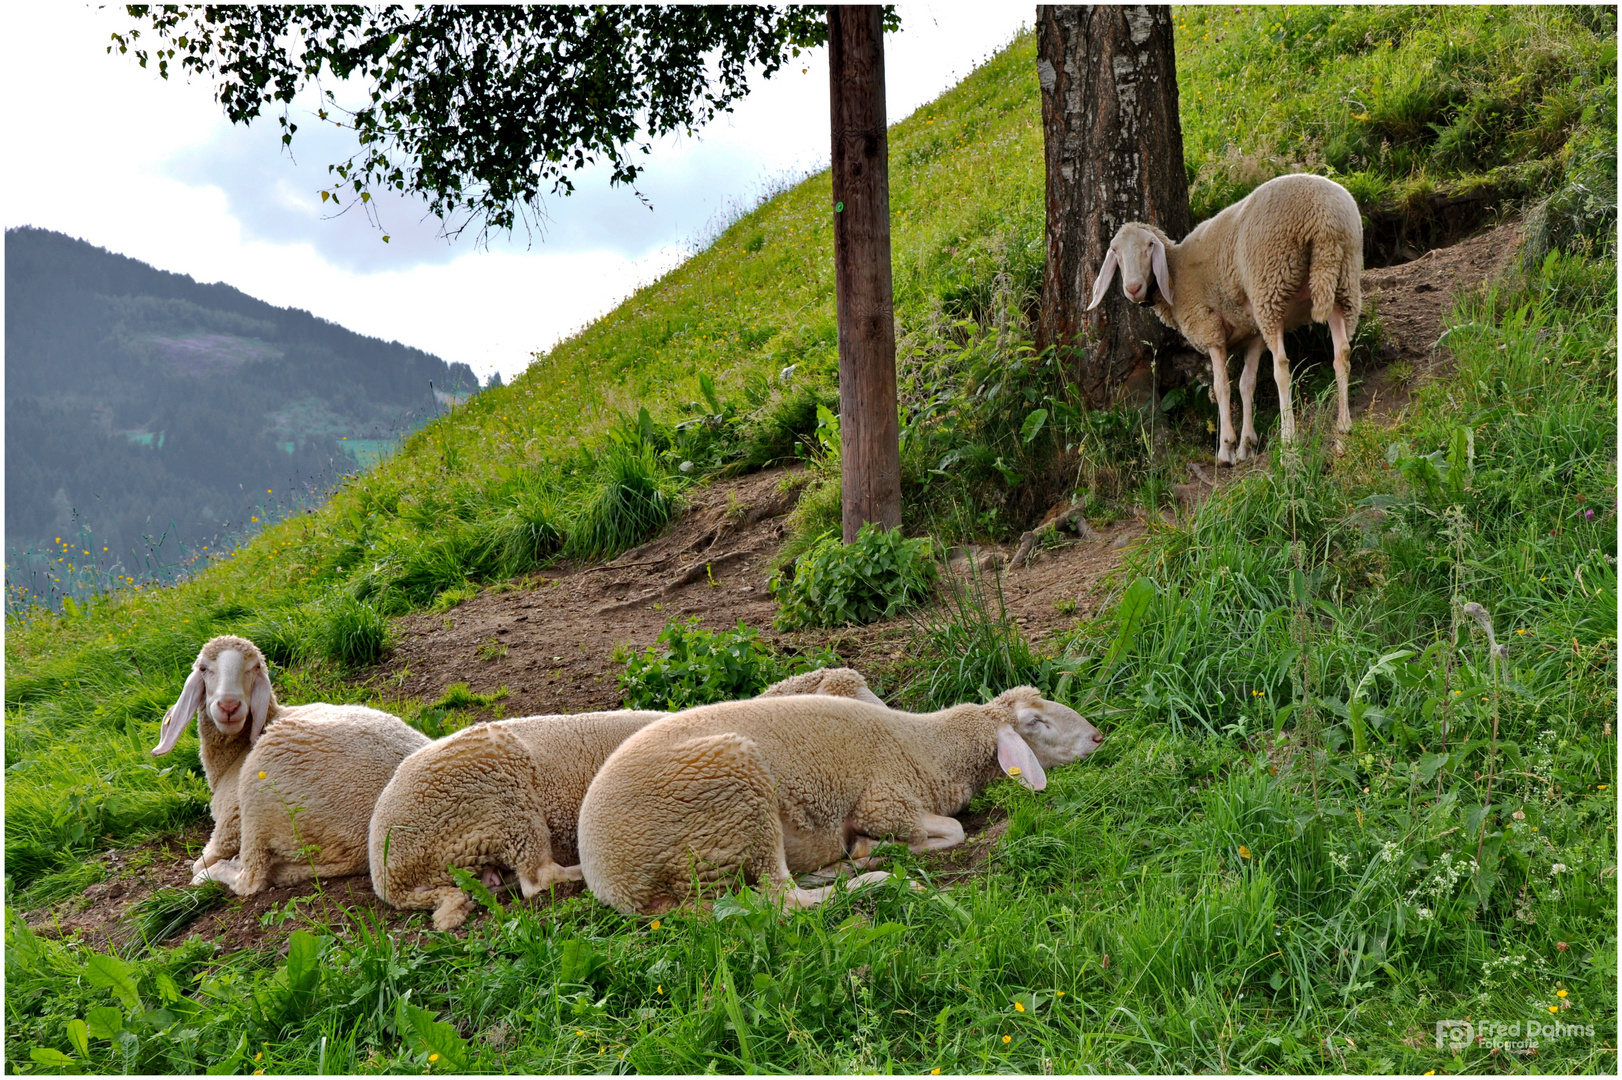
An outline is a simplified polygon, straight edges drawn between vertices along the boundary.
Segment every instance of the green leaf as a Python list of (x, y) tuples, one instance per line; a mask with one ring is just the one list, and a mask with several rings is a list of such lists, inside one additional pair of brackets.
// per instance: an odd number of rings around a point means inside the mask
[(288, 989), (301, 1002), (312, 996), (319, 983), (321, 973), (319, 965), (320, 943), (315, 936), (305, 931), (299, 930), (292, 933), (289, 943), (289, 950), (286, 968)]
[(724, 1008), (733, 1025), (739, 1043), (741, 1056), (752, 1073), (754, 1060), (750, 1043), (750, 1032), (744, 1017), (734, 980), (728, 968), (724, 955), (717, 955), (717, 981), (720, 989)]
[(206, 1075), (226, 1075), (233, 1074), (246, 1054), (247, 1043), (245, 1034), (241, 1034), (238, 1043), (230, 1054), (211, 1065), (206, 1070)]
[(82, 1057), (89, 1057), (89, 1036), (88, 1027), (85, 1021), (81, 1019), (72, 1019), (65, 1024), (67, 1036), (70, 1042)]
[(1146, 615), (1150, 604), (1157, 592), (1154, 582), (1147, 577), (1138, 577), (1126, 590), (1117, 608), (1116, 614), (1118, 632), (1103, 661), (1101, 674), (1110, 670), (1120, 655), (1130, 649)]
[(459, 1071), (466, 1068), (468, 1057), (467, 1044), (450, 1024), (437, 1021), (431, 1011), (410, 1005), (403, 998), (398, 1000), (398, 1025), (422, 1051), (429, 1055), (431, 1067), (440, 1072)]
[(103, 1006), (88, 1010), (85, 1020), (86, 1032), (89, 1036), (110, 1040), (116, 1037), (119, 1032), (123, 1030), (124, 1020), (122, 1012), (115, 1007)]
[(93, 986), (109, 989), (117, 1000), (133, 1011), (141, 1007), (131, 966), (115, 956), (93, 954), (86, 963), (84, 978)]
[(720, 413), (724, 410), (719, 400), (714, 380), (708, 373), (700, 373), (698, 379), (700, 391), (714, 413)]
[(1023, 443), (1028, 444), (1040, 433), (1046, 423), (1049, 414), (1046, 408), (1038, 408), (1030, 413), (1021, 426), (1020, 435)]
[(65, 1067), (74, 1064), (76, 1059), (57, 1050), (49, 1048), (33, 1048), (30, 1052), (30, 1057), (33, 1062), (52, 1067)]

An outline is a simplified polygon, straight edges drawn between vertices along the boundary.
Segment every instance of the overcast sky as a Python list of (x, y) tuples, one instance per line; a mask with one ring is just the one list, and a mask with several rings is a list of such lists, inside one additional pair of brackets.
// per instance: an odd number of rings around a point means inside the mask
[[(543, 236), (494, 237), (485, 251), (470, 236), (448, 242), (420, 205), (400, 201), (379, 206), (392, 242), (357, 213), (334, 218), (318, 200), (328, 163), (348, 154), (347, 133), (302, 123), (291, 156), (282, 152), (273, 116), (244, 129), (227, 123), (205, 82), (162, 81), (128, 57), (104, 52), (111, 31), (128, 27), (121, 9), (42, 3), (8, 9), (0, 36), (0, 77), (4, 87), (4, 224), (44, 226), (205, 282), (223, 281), (267, 302), (306, 309), (354, 330), (406, 343), (472, 366), (482, 379), (497, 369), (507, 378), (525, 369), (535, 349), (546, 348), (680, 261), (691, 242), (772, 183), (827, 166), (828, 82), (825, 49), (786, 67), (694, 137), (658, 141), (639, 185), (654, 209), (590, 172), (578, 177), (575, 196), (545, 202), (551, 221)], [(886, 40), (888, 108), (892, 123), (939, 95), (1012, 38), (1035, 14), (1032, 6), (936, 2), (901, 4), (903, 29)]]

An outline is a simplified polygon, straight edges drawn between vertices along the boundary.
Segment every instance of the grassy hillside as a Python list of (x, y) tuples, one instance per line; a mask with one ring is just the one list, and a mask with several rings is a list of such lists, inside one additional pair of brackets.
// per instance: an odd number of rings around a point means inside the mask
[[(585, 897), (537, 914), (519, 907), (409, 947), (341, 915), (282, 958), (192, 945), (106, 957), (34, 935), (7, 914), (7, 1059), (23, 1069), (419, 1070), (1180, 1071), (1611, 1070), (1615, 1068), (1616, 353), (1614, 25), (1563, 9), (1178, 9), (1179, 70), (1196, 211), (1207, 214), (1275, 171), (1334, 168), (1376, 214), (1439, 213), (1426, 199), (1496, 186), (1494, 200), (1538, 213), (1537, 257), (1492, 291), (1461, 304), (1448, 335), (1458, 371), (1420, 389), (1414, 407), (1388, 424), (1359, 420), (1346, 458), (1326, 460), (1317, 405), (1302, 407), (1306, 447), (1208, 501), (1188, 525), (1156, 529), (1122, 575), (1127, 602), (1057, 646), (1053, 663), (1004, 675), (1066, 679), (1053, 690), (1104, 721), (1111, 738), (1087, 766), (1056, 771), (1042, 796), (1000, 784), (979, 801), (1007, 811), (1010, 828), (985, 874), (948, 891), (895, 889), (783, 917), (748, 896), (654, 922), (618, 917)], [(283, 700), (365, 700), (422, 723), (426, 703), (347, 678), (384, 648), (388, 615), (455, 600), (567, 552), (590, 557), (631, 546), (695, 477), (793, 455), (813, 437), (835, 366), (827, 176), (817, 176), (743, 217), (704, 252), (542, 358), (522, 377), (432, 424), (314, 513), (280, 524), (174, 589), (134, 589), (7, 624), (6, 855), (8, 912), (81, 891), (102, 873), (88, 855), (205, 817), (207, 793), (195, 761), (146, 756), (200, 640), (245, 631), (271, 652)], [(1081, 477), (1100, 514), (1158, 505), (1173, 462), (1211, 452), (1197, 402), (1171, 412), (1172, 447), (1150, 455), (1140, 416), (1075, 411), (1061, 378), (1023, 345), (1041, 265), (1041, 141), (1032, 41), (1024, 38), (891, 133), (909, 526), (945, 537), (1010, 535)], [(1436, 1050), (1435, 1024), (1467, 1017), (1510, 1024), (1549, 1017), (1595, 1032), (1544, 1040), (1536, 1057)], [(1038, 406), (1053, 418), (1030, 440), (1019, 433)], [(973, 649), (955, 697), (979, 690)], [(808, 494), (807, 529), (830, 500)], [(94, 1019), (82, 1049), (67, 1024)]]

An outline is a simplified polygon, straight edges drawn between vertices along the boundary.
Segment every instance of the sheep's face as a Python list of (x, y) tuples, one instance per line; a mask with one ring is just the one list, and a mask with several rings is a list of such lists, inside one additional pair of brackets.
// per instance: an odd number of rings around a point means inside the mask
[(1151, 303), (1156, 285), (1169, 304), (1173, 296), (1164, 243), (1157, 233), (1141, 224), (1129, 223), (1120, 228), (1110, 245), (1096, 281), (1089, 311), (1101, 302), (1116, 271), (1120, 274), (1123, 292), (1129, 300), (1139, 304)]
[(999, 726), (997, 734), (999, 760), (1004, 770), (1036, 791), (1045, 787), (1045, 769), (1082, 760), (1100, 746), (1104, 737), (1092, 724), (1068, 706), (1042, 698), (1033, 688), (1021, 687), (999, 696), (996, 702), (1011, 707), (1014, 714), (1013, 723)]
[(199, 657), (195, 668), (205, 676), (205, 708), (209, 717), (223, 734), (234, 735), (240, 732), (250, 717), (250, 690), (261, 674), (258, 658), (250, 658), (238, 649), (222, 649), (212, 661)]
[(233, 736), (248, 728), (250, 741), (256, 741), (267, 720), (272, 696), (264, 661), (259, 651), (243, 639), (226, 638), (210, 641), (199, 654), (176, 703), (165, 716), (154, 756), (171, 751), (193, 715), (201, 710), (222, 734)]

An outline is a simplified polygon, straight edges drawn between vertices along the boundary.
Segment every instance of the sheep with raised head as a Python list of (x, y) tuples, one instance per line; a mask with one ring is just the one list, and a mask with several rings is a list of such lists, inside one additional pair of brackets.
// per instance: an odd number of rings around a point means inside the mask
[[(893, 837), (917, 851), (951, 847), (965, 839), (956, 815), (989, 782), (1006, 773), (1037, 791), (1046, 786), (1045, 769), (1084, 759), (1104, 737), (1075, 711), (1022, 686), (1002, 694), (986, 705), (965, 704), (930, 714), (904, 713), (848, 699), (817, 696), (726, 703), (695, 708), (653, 723), (626, 740), (605, 763), (586, 793), (580, 812), (578, 843), (584, 881), (596, 897), (624, 913), (655, 914), (692, 899), (694, 888), (740, 879), (746, 884), (760, 883), (791, 906), (810, 907), (827, 898), (834, 886), (800, 889), (793, 877), (851, 856), (864, 857), (875, 841)], [(886, 876), (874, 871), (852, 880), (852, 886)]]
[[(511, 872), (526, 899), (558, 882), (581, 879), (576, 837), (580, 803), (598, 768), (627, 737), (672, 713), (624, 710), (561, 716), (530, 716), (474, 725), (422, 748), (403, 761), (377, 800), (369, 828), (370, 862), (374, 892), (398, 908), (432, 910), (434, 927), (443, 931), (461, 926), (473, 909), (473, 899), (455, 882), (450, 866), (478, 875), (489, 888), (503, 885), (503, 872)], [(821, 693), (847, 696), (883, 705), (857, 671), (836, 667), (791, 677), (763, 690), (761, 697)]]
[(367, 830), (374, 804), (399, 762), (430, 740), (392, 715), (362, 706), (318, 703), (289, 707), (277, 703), (264, 655), (249, 639), (219, 635), (202, 646), (176, 702), (165, 715), (154, 756), (171, 752), (194, 714), (198, 716), (201, 759), (210, 790), (215, 829), (193, 868), (195, 884), (212, 877), (244, 895), (321, 876), (342, 876), (367, 870)]
[[(1363, 237), (1360, 213), (1352, 195), (1336, 182), (1310, 174), (1294, 174), (1272, 179), (1195, 228), (1178, 244), (1155, 226), (1136, 222), (1123, 224), (1114, 236), (1097, 277), (1089, 310), (1100, 303), (1118, 267), (1125, 295), (1136, 304), (1152, 304), (1157, 317), (1210, 357), (1219, 422), (1217, 461), (1225, 465), (1251, 458), (1258, 443), (1253, 421), (1253, 394), (1261, 350), (1271, 351), (1280, 405), (1280, 436), (1286, 444), (1295, 439), (1290, 370), (1283, 333), (1310, 321), (1328, 324), (1333, 342), (1338, 395), (1335, 451), (1340, 452), (1351, 426), (1348, 398), (1351, 342), (1360, 316)], [(1236, 441), (1231, 418), (1227, 351), (1243, 346), (1245, 359), (1241, 378), (1242, 430)]]

